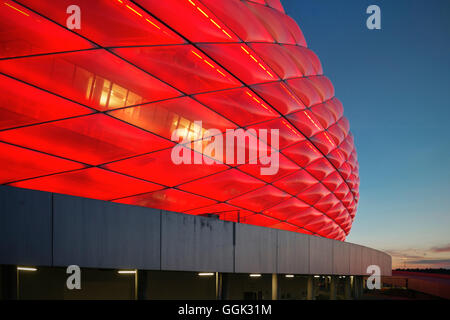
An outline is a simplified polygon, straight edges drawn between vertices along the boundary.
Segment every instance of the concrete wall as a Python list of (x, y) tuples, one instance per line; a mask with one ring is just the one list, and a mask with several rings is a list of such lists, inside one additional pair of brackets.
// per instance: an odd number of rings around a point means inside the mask
[(163, 212), (160, 214), (162, 223), (160, 231), (161, 261), (161, 270), (167, 270), (190, 271), (204, 271), (233, 272), (233, 236), (233, 223), (209, 218), (205, 218), (170, 212)]
[(331, 241), (327, 239), (318, 237), (311, 237), (309, 242), (310, 242), (309, 254), (310, 260), (310, 273), (319, 274), (326, 274), (328, 275), (333, 273), (333, 263), (334, 265), (333, 256), (333, 250), (335, 245), (336, 245), (335, 241)]
[(301, 234), (297, 233), (277, 230), (278, 238), (277, 272), (285, 274), (309, 274), (310, 266), (310, 241), (311, 237), (305, 234)]
[(16, 264), (26, 264), (52, 265), (52, 202), (53, 194), (49, 193), (2, 186), (0, 190), (0, 264), (6, 264), (9, 262)]
[(245, 273), (262, 273), (344, 275), (365, 275), (368, 266), (373, 264), (381, 266), (382, 275), (391, 276), (391, 257), (382, 252), (358, 245), (296, 233), (164, 211), (76, 197), (4, 186), (0, 186), (0, 264), (47, 266), (65, 266), (73, 264), (89, 268), (134, 268), (146, 270), (209, 271)]
[(53, 198), (53, 266), (64, 266), (75, 264), (86, 267), (107, 268), (114, 265), (118, 268), (160, 269), (160, 227), (161, 219), (160, 210), (119, 204), (105, 205), (104, 201), (55, 194)]
[(240, 273), (277, 273), (277, 230), (242, 224), (236, 224), (235, 263), (235, 272)]

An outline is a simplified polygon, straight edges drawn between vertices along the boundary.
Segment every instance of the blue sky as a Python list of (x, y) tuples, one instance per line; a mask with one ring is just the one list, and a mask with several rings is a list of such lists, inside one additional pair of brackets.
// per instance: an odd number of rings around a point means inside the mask
[[(450, 0), (404, 0), (376, 1), (354, 0), (282, 0), (286, 12), (297, 21), (303, 31), (309, 47), (317, 53), (323, 64), (324, 72), (334, 84), (337, 97), (342, 101), (354, 135), (360, 164), (361, 197), (356, 220), (347, 241), (389, 251), (393, 256), (395, 265), (450, 267), (450, 166), (450, 61)], [(366, 25), (366, 9), (371, 3), (381, 7), (382, 30), (367, 30)]]

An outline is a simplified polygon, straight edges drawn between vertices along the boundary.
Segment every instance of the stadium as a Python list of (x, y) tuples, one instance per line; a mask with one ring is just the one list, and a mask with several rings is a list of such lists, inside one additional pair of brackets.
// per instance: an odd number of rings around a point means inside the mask
[[(0, 267), (3, 298), (52, 299), (312, 299), (322, 296), (347, 299), (360, 297), (368, 266), (378, 265), (383, 276), (391, 276), (391, 256), (377, 250), (345, 242), (355, 218), (359, 199), (359, 165), (350, 126), (330, 80), (325, 76), (318, 56), (308, 47), (301, 29), (284, 11), (279, 0), (238, 1), (193, 0), (77, 1), (7, 0), (0, 7), (1, 24), (0, 69), (0, 167), (0, 222)], [(75, 264), (82, 269), (83, 281), (82, 290), (65, 289), (66, 267)], [(181, 151), (188, 161), (174, 161), (174, 150)], [(232, 130), (244, 134), (230, 139), (228, 133)]]

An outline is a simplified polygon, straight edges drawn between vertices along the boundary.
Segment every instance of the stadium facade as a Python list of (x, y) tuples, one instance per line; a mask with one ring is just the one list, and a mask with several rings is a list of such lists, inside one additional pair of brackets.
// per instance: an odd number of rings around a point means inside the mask
[[(0, 69), (0, 182), (1, 216), (0, 250), (3, 296), (75, 298), (87, 292), (87, 297), (102, 297), (109, 292), (132, 292), (132, 297), (163, 298), (315, 298), (315, 287), (326, 288), (330, 297), (342, 296), (360, 295), (361, 279), (371, 264), (379, 266), (384, 276), (391, 273), (391, 257), (379, 251), (344, 242), (352, 226), (359, 198), (358, 160), (348, 121), (316, 54), (307, 47), (304, 36), (294, 20), (286, 15), (279, 0), (240, 1), (228, 0), (49, 1), (21, 0), (4, 2), (0, 7), (1, 24)], [(67, 265), (79, 265), (100, 287), (78, 293), (57, 287), (35, 291), (42, 284), (64, 281)], [(244, 156), (240, 160), (237, 147), (224, 146), (229, 130), (244, 132)], [(204, 280), (206, 291), (181, 295), (183, 281), (194, 284)], [(131, 269), (135, 283), (116, 279), (118, 269)], [(172, 156), (177, 147), (193, 162), (176, 162)], [(257, 133), (276, 132), (271, 138)], [(122, 289), (108, 291), (116, 285), (124, 285)], [(254, 139), (258, 152), (249, 144)]]

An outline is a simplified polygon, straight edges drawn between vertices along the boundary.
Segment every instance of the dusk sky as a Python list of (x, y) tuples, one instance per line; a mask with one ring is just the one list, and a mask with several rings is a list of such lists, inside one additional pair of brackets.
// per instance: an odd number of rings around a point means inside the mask
[[(337, 97), (342, 101), (354, 135), (360, 166), (360, 201), (356, 219), (347, 241), (387, 251), (393, 256), (393, 267), (450, 267), (450, 40), (450, 0), (403, 0), (377, 1), (355, 0), (282, 0), (286, 12), (297, 21), (303, 31), (309, 47), (317, 53), (323, 64), (324, 72), (334, 84)], [(368, 30), (366, 26), (366, 8), (374, 3), (381, 8), (382, 20), (382, 30)]]

